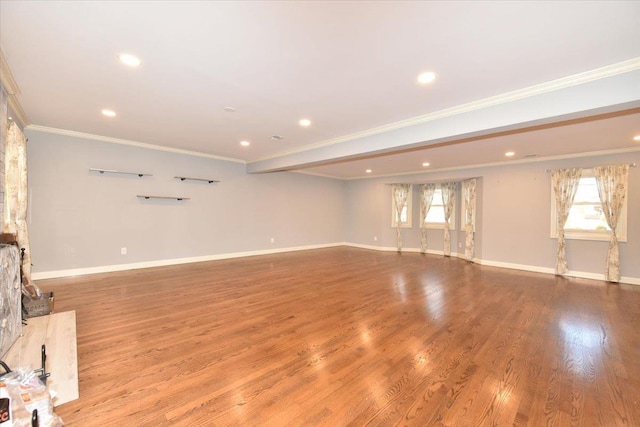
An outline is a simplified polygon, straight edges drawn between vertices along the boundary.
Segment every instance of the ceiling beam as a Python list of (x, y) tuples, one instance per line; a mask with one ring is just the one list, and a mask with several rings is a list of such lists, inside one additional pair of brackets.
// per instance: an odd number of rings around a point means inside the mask
[(423, 148), (433, 145), (478, 138), (504, 132), (515, 131), (542, 125), (547, 125), (604, 114), (618, 112), (640, 107), (640, 61), (635, 59), (624, 69), (606, 74), (600, 73), (596, 79), (578, 79), (560, 84), (549, 83), (430, 114), (417, 119), (400, 122), (367, 134), (321, 144), (311, 148), (249, 163), (246, 170), (250, 173), (260, 173), (299, 169), (367, 157)]

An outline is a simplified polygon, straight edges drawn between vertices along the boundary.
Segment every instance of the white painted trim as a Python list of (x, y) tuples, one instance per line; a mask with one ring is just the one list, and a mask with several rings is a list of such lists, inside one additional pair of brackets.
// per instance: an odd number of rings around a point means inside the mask
[(196, 157), (200, 157), (238, 163), (246, 164), (245, 160), (214, 155), (210, 154), (164, 146), (123, 139), (109, 137), (74, 131), (49, 127), (31, 124), (24, 129), (35, 131), (55, 134), (86, 139), (131, 146), (148, 149), (187, 155)]
[(228, 259), (280, 253), (344, 246), (344, 242), (331, 243), (303, 246), (273, 249), (230, 253), (193, 257), (161, 260), (124, 264), (62, 270), (43, 272), (32, 272), (32, 280), (42, 280), (56, 278), (69, 277), (93, 274), (104, 273), (165, 266)]
[[(486, 260), (479, 260), (478, 264), (495, 267), (513, 269), (548, 274), (555, 275), (555, 268), (509, 263)], [(603, 281), (606, 281), (603, 273), (582, 272), (580, 271), (569, 270), (566, 274), (566, 276)], [(620, 282), (625, 284), (640, 285), (640, 278), (626, 276), (622, 276)]]
[[(369, 245), (353, 243), (345, 242), (344, 245), (345, 246), (357, 248), (388, 252), (397, 252), (397, 247), (388, 247)], [(421, 253), (421, 248), (403, 248), (401, 252), (412, 253)], [(435, 255), (440, 255), (444, 256), (444, 252), (439, 250), (435, 250), (427, 249), (426, 254)], [(460, 254), (456, 252), (451, 252), (451, 257), (458, 257), (462, 258), (465, 254)]]
[[(280, 253), (344, 246), (386, 252), (397, 252), (397, 247), (387, 247), (345, 242), (337, 242), (335, 243), (323, 244), (254, 251), (230, 253), (196, 257), (152, 261), (136, 263), (114, 265), (84, 268), (32, 273), (32, 280), (40, 280), (103, 273), (167, 266), (181, 264), (219, 260)], [(485, 260), (474, 258), (473, 262), (480, 265), (555, 275), (554, 268), (536, 266)], [(605, 281), (604, 274), (574, 271), (570, 270), (566, 275), (572, 277)], [(619, 282), (625, 284), (640, 285), (640, 278), (623, 276)], [(402, 248), (403, 253), (421, 253), (421, 248)], [(426, 253), (432, 255), (444, 255), (443, 251), (427, 249)], [(457, 257), (464, 260), (464, 253), (451, 252), (451, 257)]]
[(4, 55), (0, 47), (0, 81), (7, 92), (8, 95), (16, 95), (21, 93), (18, 85), (12, 73)]
[(29, 120), (21, 105), (17, 99), (16, 95), (8, 95), (8, 106), (13, 113), (14, 119), (19, 126), (23, 129), (29, 125)]
[[(502, 268), (513, 269), (532, 272), (555, 275), (555, 269), (553, 268), (528, 265), (485, 260), (474, 258), (473, 262), (480, 265)], [(604, 274), (599, 273), (583, 272), (570, 270), (565, 276), (605, 281)], [(397, 252), (396, 247), (385, 247), (352, 243), (347, 242), (344, 246), (381, 251)], [(625, 284), (640, 285), (640, 278), (626, 276), (622, 276), (620, 282)], [(420, 248), (403, 248), (402, 252), (413, 253), (420, 253)], [(444, 255), (443, 251), (428, 249), (426, 253), (436, 255)], [(451, 252), (451, 256), (460, 258), (465, 260), (464, 253)]]
[(415, 117), (343, 136), (304, 146), (300, 148), (261, 158), (251, 162), (254, 163), (303, 152), (344, 142), (375, 135), (390, 131), (412, 126), (485, 108), (518, 100), (610, 77), (617, 75), (640, 70), (640, 56), (628, 60), (554, 80), (501, 94)]
[(15, 120), (18, 125), (23, 128), (29, 124), (27, 116), (17, 98), (17, 95), (21, 93), (20, 89), (12, 73), (4, 55), (0, 47), (0, 82), (7, 92), (8, 106), (11, 110)]

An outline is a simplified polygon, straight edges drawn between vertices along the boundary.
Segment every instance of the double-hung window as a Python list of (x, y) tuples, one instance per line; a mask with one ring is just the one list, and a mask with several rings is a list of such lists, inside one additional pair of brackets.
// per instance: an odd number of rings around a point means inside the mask
[[(607, 223), (602, 207), (593, 170), (583, 170), (577, 190), (564, 227), (566, 239), (594, 240), (604, 240), (609, 241), (611, 237), (611, 230)], [(624, 242), (627, 238), (627, 193), (618, 224), (617, 232), (618, 240)], [(552, 184), (551, 197), (551, 238), (557, 237), (557, 215), (554, 190)]]
[[(441, 188), (438, 186), (435, 190), (433, 197), (431, 206), (426, 216), (423, 226), (425, 228), (444, 228), (445, 222), (445, 214)], [(455, 198), (450, 220), (450, 229), (455, 230), (455, 214), (456, 210), (455, 203)]]

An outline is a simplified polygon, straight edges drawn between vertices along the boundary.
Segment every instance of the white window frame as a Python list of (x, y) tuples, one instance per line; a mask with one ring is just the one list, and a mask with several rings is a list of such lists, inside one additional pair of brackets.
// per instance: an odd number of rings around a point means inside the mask
[[(400, 228), (412, 228), (412, 206), (413, 186), (411, 186), (406, 201), (405, 206), (407, 210), (407, 221), (400, 224)], [(395, 205), (395, 201), (393, 196), (393, 192), (392, 190), (391, 205), (391, 227), (397, 227), (397, 222)]]
[[(585, 230), (565, 229), (565, 239), (580, 240), (605, 241), (610, 241), (611, 237), (611, 230)], [(619, 242), (627, 242), (627, 216), (628, 194), (628, 185), (627, 185), (624, 202), (617, 228), (617, 236)], [(557, 238), (557, 212), (555, 198), (555, 192), (553, 188), (553, 183), (551, 183), (551, 209), (550, 238)], [(593, 169), (586, 169), (582, 171), (581, 178), (589, 178), (595, 176)]]
[[(450, 230), (456, 230), (456, 200), (458, 196), (459, 190), (457, 185), (456, 191), (456, 195), (454, 198), (454, 202), (452, 211), (450, 219)], [(435, 229), (445, 229), (445, 222), (427, 222), (425, 217), (423, 225), (422, 223), (420, 228)], [(436, 206), (443, 206), (443, 204), (435, 204), (436, 200), (436, 196), (439, 195), (440, 200), (438, 202), (443, 203), (441, 195), (442, 187), (438, 184), (436, 187), (436, 191), (433, 198), (431, 208), (435, 205)]]

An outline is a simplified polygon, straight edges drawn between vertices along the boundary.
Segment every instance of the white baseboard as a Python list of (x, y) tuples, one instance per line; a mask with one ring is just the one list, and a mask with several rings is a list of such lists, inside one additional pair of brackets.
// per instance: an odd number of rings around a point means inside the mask
[[(533, 272), (555, 275), (555, 268), (510, 263), (473, 258), (473, 262), (482, 265)], [(565, 276), (605, 281), (604, 273), (594, 273), (569, 270)], [(345, 243), (345, 246), (382, 251), (397, 251), (396, 247), (381, 247), (377, 246), (352, 243)], [(620, 283), (636, 285), (640, 285), (640, 278), (624, 276), (621, 276)], [(413, 253), (417, 253), (421, 252), (419, 248), (403, 248), (402, 252)], [(426, 254), (443, 255), (445, 252), (438, 250), (431, 250), (427, 249)], [(455, 256), (464, 259), (464, 253), (458, 253), (452, 252), (451, 257)]]
[(41, 280), (54, 278), (69, 277), (92, 274), (113, 272), (181, 264), (209, 261), (220, 260), (253, 256), (307, 250), (344, 246), (344, 242), (303, 246), (241, 252), (229, 253), (195, 257), (182, 258), (151, 261), (134, 263), (72, 269), (43, 272), (36, 272), (32, 273), (32, 280)]
[[(535, 266), (510, 263), (486, 260), (479, 260), (478, 264), (489, 266), (535, 272), (555, 275), (555, 268)], [(596, 273), (570, 270), (564, 275), (567, 276), (572, 277), (605, 281), (604, 273)], [(636, 285), (640, 285), (640, 278), (625, 276), (620, 277), (620, 283)]]
[[(183, 258), (104, 266), (43, 272), (32, 272), (32, 279), (37, 280), (122, 271), (129, 270), (173, 265), (254, 256), (333, 247), (344, 246), (387, 252), (397, 252), (397, 247), (386, 247), (344, 242), (323, 244), (273, 249), (220, 254), (196, 257)], [(474, 258), (473, 262), (481, 265), (555, 275), (554, 268), (486, 260)], [(570, 270), (565, 276), (605, 281), (603, 273), (582, 272)], [(620, 282), (625, 284), (640, 285), (640, 278), (634, 277), (622, 276)], [(403, 248), (401, 252), (410, 253), (421, 253), (421, 248)], [(426, 253), (433, 255), (444, 255), (444, 251), (427, 249)], [(464, 253), (451, 252), (451, 257), (456, 257), (464, 259)]]
[[(353, 243), (345, 242), (344, 245), (346, 246), (358, 248), (389, 252), (397, 252), (397, 247), (385, 247)], [(403, 248), (401, 252), (412, 253), (421, 253), (421, 248)], [(444, 251), (427, 249), (426, 253), (434, 255), (444, 255)], [(458, 257), (462, 258), (465, 254), (460, 254), (456, 252), (451, 252), (450, 257)]]

